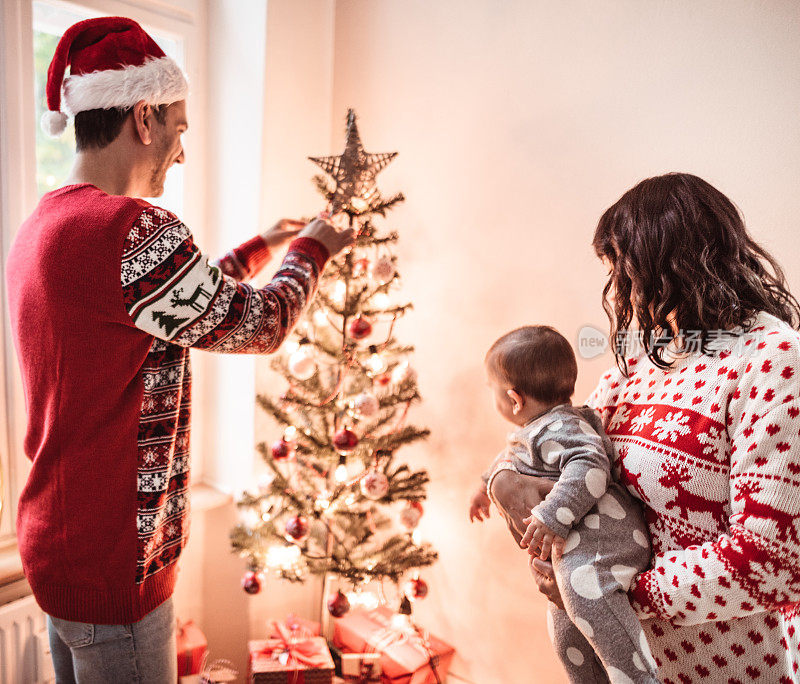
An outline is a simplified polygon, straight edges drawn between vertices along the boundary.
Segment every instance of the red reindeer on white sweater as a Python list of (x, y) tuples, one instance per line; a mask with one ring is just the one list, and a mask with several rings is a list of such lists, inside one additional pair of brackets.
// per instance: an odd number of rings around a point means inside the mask
[(676, 492), (676, 496), (665, 503), (664, 507), (668, 510), (678, 507), (680, 517), (685, 520), (689, 520), (689, 513), (709, 513), (718, 525), (720, 530), (728, 529), (728, 518), (724, 510), (723, 502), (713, 500), (704, 495), (699, 495), (689, 490), (682, 484), (692, 479), (692, 475), (685, 466), (675, 463), (666, 463), (662, 465), (665, 474), (660, 477), (658, 481), (661, 485)]
[(775, 508), (756, 499), (753, 495), (763, 491), (759, 481), (749, 480), (740, 482), (736, 486), (737, 492), (733, 501), (744, 501), (742, 514), (744, 518), (760, 518), (772, 522), (777, 528), (776, 538), (780, 541), (792, 541), (796, 544), (800, 544), (796, 527), (797, 517), (793, 514)]

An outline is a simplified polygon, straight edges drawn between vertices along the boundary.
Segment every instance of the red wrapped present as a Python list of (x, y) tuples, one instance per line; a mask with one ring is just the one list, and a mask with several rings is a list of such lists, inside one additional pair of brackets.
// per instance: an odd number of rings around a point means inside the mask
[(334, 665), (325, 639), (321, 637), (295, 638), (284, 623), (272, 622), (273, 632), (277, 637), (265, 640), (249, 641), (250, 663), (249, 683), (254, 684), (331, 684), (333, 679)]
[(333, 641), (336, 647), (353, 652), (377, 652), (381, 654), (382, 683), (387, 684), (443, 684), (455, 652), (452, 646), (414, 626), (410, 623), (403, 627), (396, 627), (392, 624), (395, 614), (385, 606), (371, 611), (354, 610), (336, 621)]
[(178, 676), (196, 675), (201, 673), (203, 662), (207, 652), (207, 639), (203, 633), (192, 621), (182, 622), (178, 619), (176, 623), (176, 633), (178, 668)]

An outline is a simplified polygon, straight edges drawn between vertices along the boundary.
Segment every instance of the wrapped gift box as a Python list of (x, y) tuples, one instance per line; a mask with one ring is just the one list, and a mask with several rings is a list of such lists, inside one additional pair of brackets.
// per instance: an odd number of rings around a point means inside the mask
[(250, 672), (248, 681), (252, 684), (331, 684), (333, 679), (334, 665), (325, 639), (321, 637), (312, 637), (305, 639), (295, 640), (290, 637), (284, 625), (280, 626), (286, 631), (279, 631), (280, 637), (266, 640), (254, 640), (249, 642), (250, 662), (249, 668)]
[(422, 634), (412, 628), (396, 628), (392, 626), (393, 612), (384, 606), (371, 611), (354, 610), (335, 622), (334, 645), (342, 650), (354, 652), (377, 652), (381, 654), (380, 661), (383, 684), (435, 684), (444, 682), (455, 652), (453, 647), (434, 636)]
[(177, 653), (178, 663), (178, 676), (199, 675), (207, 652), (207, 639), (201, 630), (191, 621), (183, 622), (177, 619), (176, 630)]

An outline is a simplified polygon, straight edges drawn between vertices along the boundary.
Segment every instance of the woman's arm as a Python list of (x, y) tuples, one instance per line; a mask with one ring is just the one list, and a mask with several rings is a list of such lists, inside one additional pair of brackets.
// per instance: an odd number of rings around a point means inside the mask
[(505, 520), (515, 540), (519, 544), (527, 528), (523, 520), (531, 515), (531, 510), (545, 498), (555, 483), (549, 480), (527, 475), (523, 475), (510, 470), (501, 470), (494, 477), (491, 483), (491, 494)]

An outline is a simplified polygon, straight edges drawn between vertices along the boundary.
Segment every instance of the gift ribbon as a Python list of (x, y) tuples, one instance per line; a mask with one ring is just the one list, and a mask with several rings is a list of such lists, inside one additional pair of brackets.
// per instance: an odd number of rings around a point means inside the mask
[(303, 665), (310, 668), (323, 667), (329, 662), (312, 639), (304, 639), (299, 641), (293, 640), (290, 630), (283, 624), (273, 620), (272, 626), (277, 637), (269, 638), (265, 645), (256, 653), (277, 659), (281, 655), (286, 654), (288, 664), (295, 660), (298, 665)]
[(412, 632), (401, 630), (388, 626), (373, 635), (367, 642), (368, 646), (375, 652), (380, 652), (392, 645), (405, 643), (412, 640), (423, 649), (428, 658), (428, 664), (434, 677), (436, 684), (443, 684), (438, 672), (439, 656), (430, 649), (430, 640), (422, 629), (411, 623)]

